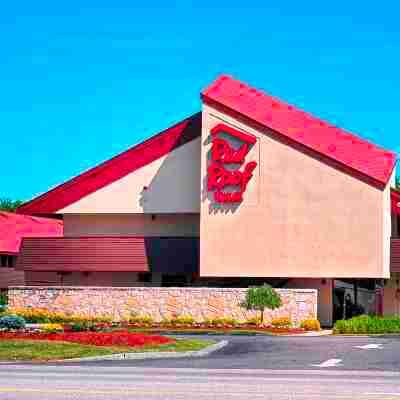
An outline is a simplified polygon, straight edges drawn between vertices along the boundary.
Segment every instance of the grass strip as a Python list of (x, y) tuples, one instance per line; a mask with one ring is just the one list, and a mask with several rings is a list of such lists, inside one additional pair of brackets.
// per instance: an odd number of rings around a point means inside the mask
[(107, 355), (126, 352), (152, 352), (156, 351), (163, 352), (173, 352), (196, 351), (200, 350), (214, 343), (213, 341), (181, 339), (177, 339), (175, 343), (154, 346), (132, 347), (112, 346), (114, 347), (104, 347), (65, 342), (29, 340), (17, 339), (19, 340), (0, 340), (0, 361), (43, 361), (67, 359)]

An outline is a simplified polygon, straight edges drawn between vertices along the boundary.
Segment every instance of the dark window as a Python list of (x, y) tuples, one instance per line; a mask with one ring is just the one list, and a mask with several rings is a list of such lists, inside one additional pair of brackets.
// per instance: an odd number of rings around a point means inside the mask
[(8, 256), (6, 255), (1, 255), (0, 258), (0, 264), (1, 262), (0, 266), (4, 268), (6, 268), (8, 263), (7, 261), (9, 260), (7, 260)]
[(163, 273), (162, 278), (162, 286), (165, 287), (175, 287), (185, 286), (187, 283), (187, 277), (184, 275), (164, 275)]
[(8, 267), (11, 268), (15, 268), (16, 262), (16, 256), (9, 256), (8, 263)]
[(397, 215), (397, 236), (400, 237), (400, 215)]
[(142, 273), (142, 272), (138, 274), (138, 280), (139, 282), (150, 283), (152, 280), (152, 274), (147, 272)]

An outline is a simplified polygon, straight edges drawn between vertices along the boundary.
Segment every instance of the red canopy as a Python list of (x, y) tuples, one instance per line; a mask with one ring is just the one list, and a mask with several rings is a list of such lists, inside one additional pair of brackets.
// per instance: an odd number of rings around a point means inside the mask
[(35, 217), (0, 211), (0, 253), (15, 254), (19, 252), (21, 240), (22, 237), (46, 237), (63, 236), (63, 221), (54, 219)]

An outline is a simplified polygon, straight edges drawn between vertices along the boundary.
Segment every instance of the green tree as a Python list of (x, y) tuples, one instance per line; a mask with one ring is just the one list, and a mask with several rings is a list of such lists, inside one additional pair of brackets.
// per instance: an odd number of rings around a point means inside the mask
[(23, 201), (17, 200), (12, 200), (8, 198), (0, 198), (0, 211), (15, 212), (15, 211), (19, 206), (23, 204)]
[(282, 305), (282, 301), (280, 295), (270, 286), (265, 284), (265, 285), (257, 287), (249, 288), (246, 293), (246, 298), (242, 305), (242, 306), (248, 310), (253, 310), (260, 311), (261, 315), (259, 316), (262, 324), (264, 320), (264, 312), (265, 308), (273, 310), (280, 307)]
[(396, 177), (396, 185), (395, 183), (396, 189), (400, 191), (400, 177)]

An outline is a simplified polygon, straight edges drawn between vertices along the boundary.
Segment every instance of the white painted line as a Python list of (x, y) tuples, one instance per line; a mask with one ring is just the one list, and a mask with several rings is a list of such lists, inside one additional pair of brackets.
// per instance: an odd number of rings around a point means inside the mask
[(317, 367), (324, 368), (331, 367), (335, 367), (339, 365), (342, 361), (342, 359), (329, 359), (319, 364), (312, 364), (312, 366)]
[(366, 344), (368, 345), (359, 346), (355, 346), (355, 348), (364, 349), (368, 350), (371, 349), (380, 349), (384, 348), (382, 346), (384, 345), (380, 344)]
[(380, 393), (366, 392), (368, 393), (364, 393), (364, 395), (373, 395), (380, 396), (384, 395), (389, 396), (400, 396), (400, 393), (396, 393), (384, 392)]

